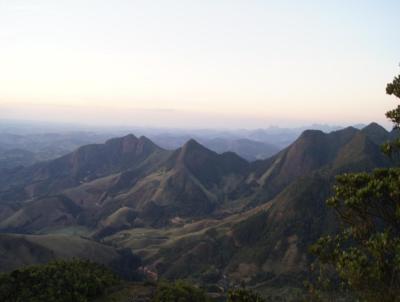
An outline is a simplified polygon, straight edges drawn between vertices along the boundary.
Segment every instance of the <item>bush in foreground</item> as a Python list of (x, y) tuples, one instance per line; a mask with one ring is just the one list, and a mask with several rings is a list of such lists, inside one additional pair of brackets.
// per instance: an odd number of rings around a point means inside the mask
[(185, 281), (177, 281), (173, 283), (162, 282), (158, 285), (155, 297), (153, 301), (156, 302), (209, 302), (211, 301), (205, 292), (201, 289), (196, 287)]
[(18, 302), (20, 301), (41, 302), (45, 301), (58, 302), (82, 302), (89, 301), (93, 298), (102, 295), (107, 288), (119, 283), (119, 279), (111, 272), (102, 266), (88, 261), (76, 260), (70, 261), (57, 261), (49, 263), (45, 265), (36, 265), (16, 270), (10, 273), (6, 273), (0, 274), (0, 301)]
[(235, 289), (237, 290), (232, 290), (228, 292), (227, 302), (265, 302), (265, 301), (261, 296), (256, 293), (249, 291), (245, 289)]

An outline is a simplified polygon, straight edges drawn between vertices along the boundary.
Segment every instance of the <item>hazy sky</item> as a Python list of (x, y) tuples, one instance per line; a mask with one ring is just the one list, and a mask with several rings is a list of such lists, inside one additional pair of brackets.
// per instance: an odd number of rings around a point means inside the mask
[(277, 1), (235, 0), (158, 0), (92, 0), (0, 0), (0, 119), (22, 119), (149, 126), (192, 127), (266, 127), (271, 124), (285, 126), (315, 123), (347, 124), (385, 121), (384, 112), (396, 105), (395, 100), (385, 95), (385, 86), (400, 70), (400, 1), (368, 0), (319, 1), (281, 0)]

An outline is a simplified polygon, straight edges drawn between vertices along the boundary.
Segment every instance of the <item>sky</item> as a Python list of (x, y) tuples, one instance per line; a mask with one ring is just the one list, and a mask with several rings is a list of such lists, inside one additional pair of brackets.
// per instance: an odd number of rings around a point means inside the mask
[(273, 125), (289, 127), (317, 123), (347, 125), (375, 121), (385, 124), (384, 112), (397, 105), (394, 98), (385, 95), (385, 87), (400, 71), (400, 0), (291, 1), (247, 0), (185, 0), (113, 0), (0, 0), (0, 119), (35, 120), (87, 124), (198, 128), (258, 128)]

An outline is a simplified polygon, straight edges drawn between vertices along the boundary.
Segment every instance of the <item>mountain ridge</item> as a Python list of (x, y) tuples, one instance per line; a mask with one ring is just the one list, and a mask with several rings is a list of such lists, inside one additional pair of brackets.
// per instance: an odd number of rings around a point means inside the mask
[[(0, 232), (24, 232), (28, 235), (58, 232), (75, 228), (91, 240), (129, 249), (143, 257), (144, 264), (162, 276), (176, 278), (196, 276), (201, 279), (205, 271), (214, 270), (219, 279), (225, 275), (234, 280), (256, 281), (305, 274), (310, 259), (306, 247), (321, 234), (322, 230), (333, 231), (337, 227), (324, 202), (338, 173), (364, 171), (379, 167), (389, 166), (390, 162), (381, 154), (379, 143), (392, 136), (392, 132), (382, 131), (379, 125), (371, 124), (360, 130), (351, 127), (329, 133), (316, 130), (304, 131), (294, 143), (270, 158), (250, 163), (233, 152), (219, 154), (210, 150), (195, 140), (188, 140), (181, 148), (171, 151), (160, 148), (145, 137), (127, 136), (110, 140), (102, 145), (85, 147), (54, 161), (42, 165), (56, 165), (61, 159), (68, 171), (57, 171), (41, 178), (37, 176), (37, 168), (18, 169), (15, 173), (22, 173), (21, 182), (11, 191), (7, 179), (0, 185), (0, 200)], [(30, 194), (21, 194), (17, 189), (30, 190), (39, 185), (45, 187)], [(99, 161), (103, 164), (95, 169), (87, 169)], [(46, 186), (52, 186), (51, 190), (46, 190)]]

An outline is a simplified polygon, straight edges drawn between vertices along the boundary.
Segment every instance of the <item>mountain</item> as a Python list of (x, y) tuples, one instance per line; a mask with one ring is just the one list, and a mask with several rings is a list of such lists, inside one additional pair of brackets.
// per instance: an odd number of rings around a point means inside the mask
[(238, 284), (244, 282), (254, 285), (265, 281), (276, 283), (282, 282), (289, 283), (286, 277), (292, 280), (297, 286), (301, 286), (307, 271), (311, 259), (308, 253), (308, 246), (314, 242), (324, 232), (328, 233), (334, 231), (336, 227), (335, 221), (332, 213), (326, 209), (324, 202), (329, 195), (331, 182), (321, 176), (315, 176), (294, 183), (287, 189), (267, 204), (232, 216), (219, 221), (211, 221), (200, 229), (195, 228), (194, 224), (186, 226), (187, 230), (184, 234), (164, 233), (151, 235), (165, 238), (163, 242), (156, 244), (150, 237), (146, 240), (152, 243), (152, 250), (157, 249), (157, 253), (148, 253), (149, 246), (134, 233), (125, 232), (123, 242), (118, 241), (118, 235), (107, 239), (113, 242), (118, 242), (124, 246), (136, 246), (136, 250), (143, 256), (146, 265), (166, 278), (186, 278), (197, 276), (198, 280), (204, 280), (208, 278), (208, 274), (212, 272), (216, 282), (225, 276), (229, 280)]
[[(300, 287), (311, 260), (307, 247), (324, 233), (332, 233), (338, 228), (334, 215), (325, 205), (336, 175), (344, 172), (369, 171), (377, 167), (390, 166), (390, 161), (380, 151), (380, 144), (395, 135), (374, 123), (360, 129), (351, 127), (327, 133), (317, 130), (305, 130), (293, 143), (270, 158), (249, 162), (232, 152), (216, 153), (192, 138), (175, 150), (170, 151), (161, 148), (145, 137), (138, 138), (132, 135), (110, 140), (103, 144), (84, 146), (60, 158), (23, 168), (18, 168), (0, 176), (0, 231), (10, 233), (23, 233), (27, 236), (56, 236), (70, 232), (84, 236), (90, 243), (129, 249), (141, 257), (145, 268), (165, 278), (190, 278), (209, 284), (229, 282), (238, 283), (244, 282), (255, 287), (289, 284)], [(8, 252), (20, 248), (16, 243)]]
[[(273, 144), (266, 142), (253, 140), (246, 138), (239, 138), (227, 136), (228, 137), (218, 137), (210, 138), (201, 136), (199, 137), (195, 137), (196, 141), (200, 142), (205, 147), (220, 154), (227, 152), (232, 152), (249, 161), (254, 161), (258, 159), (267, 159), (282, 149)], [(183, 136), (167, 134), (165, 135), (157, 135), (152, 138), (156, 143), (166, 149), (173, 150), (182, 147), (187, 141), (191, 139), (191, 135), (181, 135)]]
[(202, 183), (206, 188), (211, 189), (215, 185), (219, 185), (225, 176), (231, 174), (239, 174), (243, 175), (248, 167), (248, 163), (233, 152), (227, 152), (222, 154), (218, 154), (208, 149), (191, 138), (185, 145), (174, 152), (167, 162), (167, 167), (179, 170), (186, 169)]
[[(51, 160), (71, 152), (81, 146), (93, 143), (98, 143), (103, 142), (111, 136), (105, 134), (99, 134), (90, 132), (76, 131), (67, 132), (63, 131), (59, 133), (51, 132), (37, 133), (30, 127), (22, 131), (15, 129), (2, 129), (0, 124), (0, 170), (6, 168), (7, 169), (20, 166), (28, 166), (41, 161)], [(45, 130), (50, 131), (50, 128)], [(51, 129), (53, 132), (55, 129)]]
[(123, 170), (127, 170), (142, 164), (151, 157), (154, 157), (163, 152), (163, 150), (144, 137), (137, 138), (131, 134), (125, 137), (109, 140), (104, 144), (97, 144), (87, 145), (79, 148), (75, 151), (59, 158), (46, 162), (42, 162), (26, 168), (18, 169), (8, 173), (8, 177), (0, 180), (0, 189), (3, 191), (16, 191), (19, 195), (23, 194), (27, 198), (32, 198), (43, 195), (56, 193), (63, 189), (76, 186), (82, 183)]
[[(102, 184), (98, 197), (103, 196), (107, 193), (105, 189), (121, 185), (117, 182), (114, 186), (113, 181), (119, 180), (118, 175), (128, 170), (137, 169), (145, 170), (148, 166), (157, 165), (169, 152), (160, 148), (144, 137), (137, 138), (131, 134), (124, 137), (110, 140), (103, 144), (90, 145), (84, 146), (71, 153), (57, 159), (14, 170), (0, 178), (0, 217), (8, 217), (0, 222), (0, 228), (4, 231), (16, 231), (26, 233), (40, 232), (44, 229), (49, 229), (69, 226), (74, 224), (85, 225), (93, 224), (91, 217), (98, 210), (98, 206), (87, 197), (87, 195), (96, 196), (95, 186)], [(92, 188), (91, 192), (83, 196), (80, 192), (86, 193), (81, 188)], [(70, 197), (68, 191), (72, 190)]]
[(0, 222), (0, 229), (6, 232), (25, 233), (33, 233), (42, 231), (56, 225), (60, 227), (66, 227), (78, 224), (78, 215), (82, 209), (70, 200), (62, 196), (53, 196), (51, 197), (45, 197), (41, 199), (24, 203), (20, 208), (11, 213), (8, 213), (8, 216), (3, 218)]
[(393, 138), (393, 133), (388, 132), (387, 130), (378, 124), (374, 122), (373, 122), (363, 128), (362, 129), (361, 131), (369, 137), (374, 143), (378, 144), (382, 144), (387, 141)]
[(238, 199), (244, 199), (248, 204), (239, 211), (223, 218), (211, 218), (187, 223), (180, 229), (166, 232), (162, 230), (145, 233), (146, 240), (134, 230), (124, 231), (105, 238), (106, 242), (113, 242), (125, 247), (134, 247), (149, 268), (168, 278), (183, 278), (196, 276), (202, 283), (213, 275), (213, 282), (221, 281), (225, 277), (235, 283), (245, 282), (254, 286), (279, 286), (290, 284), (301, 287), (311, 260), (308, 250), (309, 245), (323, 234), (335, 232), (337, 226), (334, 213), (326, 208), (325, 201), (329, 196), (337, 173), (357, 171), (365, 171), (389, 165), (388, 159), (380, 153), (380, 146), (374, 142), (376, 138), (368, 136), (369, 131), (361, 131), (352, 127), (326, 134), (320, 131), (305, 131), (293, 144), (271, 159), (252, 163), (242, 186), (248, 186), (247, 195)]
[(364, 132), (352, 127), (349, 127), (344, 129), (328, 133), (317, 130), (310, 130), (304, 131), (296, 141), (273, 157), (263, 161), (259, 161), (252, 164), (252, 171), (248, 179), (247, 183), (251, 183), (257, 187), (253, 202), (264, 202), (274, 197), (286, 187), (299, 177), (303, 177), (321, 168), (332, 169), (337, 174), (350, 169), (361, 170), (388, 164), (388, 160), (380, 151), (379, 146), (373, 141), (374, 137), (370, 137), (368, 131)]
[(0, 222), (0, 229), (4, 231), (29, 233), (65, 227), (78, 224), (95, 230), (95, 238), (123, 228), (145, 225), (162, 226), (188, 219), (210, 214), (220, 205), (227, 201), (229, 193), (243, 180), (249, 166), (248, 162), (233, 153), (218, 154), (209, 150), (193, 140), (189, 140), (184, 146), (173, 152), (163, 150), (144, 137), (137, 138), (131, 135), (122, 138), (112, 139), (101, 145), (88, 145), (58, 159), (17, 170), (2, 184), (6, 189), (1, 192), (0, 213), (8, 217)]
[(220, 205), (228, 199), (228, 195), (243, 178), (249, 166), (248, 162), (233, 153), (218, 154), (205, 148), (194, 140), (189, 140), (185, 145), (175, 151), (157, 168), (134, 183), (130, 182), (129, 188), (123, 189), (116, 193), (104, 203), (103, 218), (106, 212), (111, 214), (111, 210), (116, 211), (121, 207), (129, 207), (138, 213), (137, 218), (146, 225), (160, 226), (181, 221), (187, 218), (199, 217), (210, 214)]

